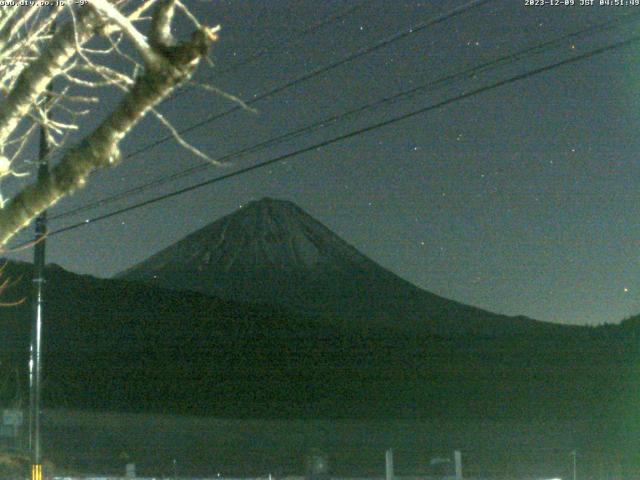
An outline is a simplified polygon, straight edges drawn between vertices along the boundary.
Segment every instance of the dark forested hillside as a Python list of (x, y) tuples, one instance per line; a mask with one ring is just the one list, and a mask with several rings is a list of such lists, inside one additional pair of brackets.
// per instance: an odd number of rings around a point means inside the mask
[[(340, 417), (379, 418), (383, 417), (528, 418), (607, 418), (618, 415), (625, 392), (635, 388), (636, 328), (571, 328), (550, 336), (532, 329), (530, 334), (485, 336), (457, 335), (410, 335), (390, 329), (371, 330), (366, 334), (279, 307), (233, 303), (194, 293), (169, 291), (133, 282), (100, 279), (72, 274), (57, 267), (48, 267), (47, 312), (44, 330), (46, 405), (101, 410), (170, 412), (235, 417)], [(28, 305), (0, 310), (3, 366), (25, 367), (29, 327)], [(30, 283), (26, 266), (11, 264), (5, 274), (21, 278), (9, 294), (15, 298), (23, 297)]]

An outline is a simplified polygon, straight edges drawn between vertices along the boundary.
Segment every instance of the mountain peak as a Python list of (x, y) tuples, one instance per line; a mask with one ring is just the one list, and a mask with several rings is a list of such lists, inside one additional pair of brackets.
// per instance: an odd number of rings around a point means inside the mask
[(253, 200), (243, 205), (237, 210), (230, 215), (240, 218), (248, 215), (252, 215), (258, 217), (287, 217), (306, 216), (308, 221), (317, 222), (297, 205), (290, 201), (268, 197), (264, 197), (258, 200)]
[(316, 314), (340, 323), (358, 325), (365, 330), (375, 326), (394, 327), (413, 332), (447, 333), (512, 331), (526, 329), (526, 323), (449, 300), (418, 288), (395, 275), (361, 253), (311, 216), (293, 202), (266, 197), (254, 201), (186, 237), (119, 275), (123, 279), (146, 282), (174, 290), (189, 290), (234, 300), (278, 304)]
[(263, 197), (258, 200), (253, 200), (248, 203), (245, 208), (259, 208), (268, 207), (285, 209), (294, 208), (300, 210), (300, 208), (296, 204), (291, 201), (287, 200), (269, 197)]
[(326, 271), (350, 271), (368, 263), (373, 263), (308, 214), (293, 202), (266, 197), (259, 200), (250, 202), (234, 212), (205, 227), (119, 275), (123, 278), (156, 282), (166, 287), (176, 284), (176, 278), (184, 279), (177, 285), (187, 285), (199, 292), (221, 294), (220, 289), (228, 278), (238, 279), (256, 275), (266, 281), (275, 281), (277, 276), (317, 276)]

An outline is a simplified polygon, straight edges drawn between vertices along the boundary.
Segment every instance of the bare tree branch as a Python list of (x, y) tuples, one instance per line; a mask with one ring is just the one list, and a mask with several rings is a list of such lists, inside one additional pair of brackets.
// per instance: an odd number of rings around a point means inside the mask
[(92, 6), (105, 17), (119, 26), (125, 34), (131, 41), (147, 66), (153, 65), (162, 61), (156, 52), (151, 48), (146, 39), (133, 25), (127, 17), (126, 17), (115, 7), (107, 0), (89, 0)]
[(75, 25), (69, 23), (54, 36), (48, 46), (47, 50), (42, 52), (36, 60), (23, 70), (4, 102), (0, 106), (0, 154), (4, 149), (4, 144), (16, 128), (20, 120), (29, 112), (39, 95), (43, 94), (52, 80), (63, 71), (65, 65), (76, 52), (76, 38), (85, 43), (94, 33), (94, 29), (97, 25), (97, 17), (88, 9), (84, 9)]
[[(38, 181), (26, 187), (0, 209), (0, 245), (5, 243), (41, 212), (84, 185), (91, 172), (97, 169), (115, 165), (120, 161), (119, 143), (130, 130), (155, 106), (171, 93), (177, 86), (190, 79), (199, 62), (207, 56), (212, 43), (216, 38), (217, 28), (202, 27), (194, 32), (190, 40), (176, 45), (164, 43), (168, 38), (166, 34), (167, 5), (174, 3), (170, 1), (161, 1), (154, 14), (155, 39), (161, 43), (150, 46), (154, 53), (144, 58), (144, 70), (117, 106), (95, 130), (67, 152), (53, 169), (49, 178)], [(29, 72), (23, 79), (20, 93), (10, 92), (11, 108), (4, 108), (4, 116), (0, 115), (0, 142), (5, 141), (17, 124), (16, 111), (27, 112), (39, 93), (46, 89), (46, 83), (63, 70), (63, 66), (71, 57), (76, 48), (75, 34), (84, 42), (90, 37), (92, 27), (96, 25), (94, 16), (84, 13), (76, 23), (78, 31), (66, 29), (64, 34), (58, 33), (52, 41), (54, 51), (44, 59), (40, 58), (22, 74)], [(112, 12), (106, 8), (101, 10), (101, 14), (109, 16)], [(97, 0), (91, 0), (96, 5), (101, 3)]]

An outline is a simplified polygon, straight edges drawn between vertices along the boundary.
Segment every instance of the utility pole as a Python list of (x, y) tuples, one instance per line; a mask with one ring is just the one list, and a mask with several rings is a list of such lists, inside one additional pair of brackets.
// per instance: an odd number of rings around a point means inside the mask
[[(44, 275), (47, 226), (47, 212), (43, 211), (35, 220), (35, 237), (33, 271), (32, 302), (32, 325), (29, 369), (30, 391), (29, 442), (31, 457), (31, 480), (42, 480), (41, 424), (41, 388), (42, 366), (42, 326), (43, 316), (45, 275)], [(49, 169), (48, 156), (50, 149), (47, 127), (44, 123), (40, 128), (39, 155), (39, 163), (37, 175), (38, 182), (46, 181), (49, 176)], [(44, 102), (45, 115), (45, 123), (48, 118), (48, 100)]]
[(573, 480), (576, 480), (577, 465), (577, 461), (576, 459), (577, 455), (577, 451), (575, 450), (573, 450), (570, 455), (572, 456), (573, 464)]

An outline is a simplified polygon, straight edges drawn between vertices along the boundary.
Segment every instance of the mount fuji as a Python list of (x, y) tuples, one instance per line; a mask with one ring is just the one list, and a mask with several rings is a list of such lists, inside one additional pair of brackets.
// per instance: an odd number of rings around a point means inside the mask
[[(292, 203), (263, 198), (194, 233), (124, 273), (124, 279), (100, 279), (49, 266), (46, 273), (45, 359), (46, 405), (102, 411), (149, 412), (251, 418), (367, 418), (528, 419), (599, 419), (591, 431), (600, 432), (638, 414), (624, 409), (637, 397), (639, 321), (597, 328), (551, 324), (520, 317), (501, 316), (437, 296), (410, 284), (366, 257)], [(23, 372), (17, 391), (26, 390), (31, 306), (25, 302), (14, 308), (0, 309), (0, 364)], [(3, 272), (6, 278), (19, 279), (2, 300), (7, 303), (29, 297), (31, 268), (27, 264), (8, 262)], [(11, 389), (4, 388), (5, 404), (14, 396)]]
[(523, 317), (508, 317), (456, 302), (421, 289), (404, 280), (365, 256), (292, 202), (268, 198), (253, 202), (197, 231), (118, 275), (120, 279), (138, 281), (173, 290), (188, 290), (237, 301), (284, 306), (366, 332), (373, 329), (390, 328), (408, 333), (423, 333), (444, 335), (473, 334), (481, 335), (547, 333), (564, 327)]

